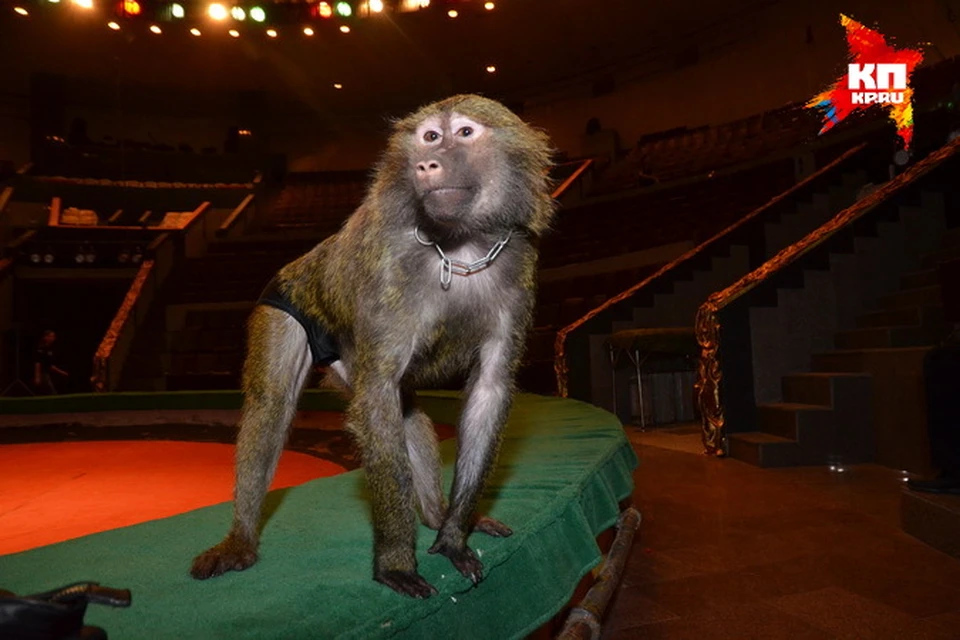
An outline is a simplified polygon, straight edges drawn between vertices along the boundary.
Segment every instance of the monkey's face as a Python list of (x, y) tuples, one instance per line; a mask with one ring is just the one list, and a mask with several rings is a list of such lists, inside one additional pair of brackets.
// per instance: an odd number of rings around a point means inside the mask
[(489, 226), (490, 220), (500, 202), (498, 185), (502, 184), (503, 162), (498, 162), (500, 154), (494, 140), (494, 131), (473, 119), (454, 111), (429, 117), (418, 126), (414, 133), (414, 147), (411, 160), (414, 186), (423, 213), (431, 225), (449, 231), (464, 231)]

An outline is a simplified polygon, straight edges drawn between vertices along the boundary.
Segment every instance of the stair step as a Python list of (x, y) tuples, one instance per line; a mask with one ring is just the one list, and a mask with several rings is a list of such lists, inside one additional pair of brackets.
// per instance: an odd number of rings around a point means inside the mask
[(801, 459), (801, 449), (796, 441), (761, 432), (732, 433), (728, 439), (730, 457), (760, 467), (784, 467), (797, 465)]
[(924, 307), (932, 307), (942, 304), (942, 294), (939, 284), (922, 287), (907, 289), (884, 295), (879, 300), (878, 308), (886, 310), (917, 306)]
[(936, 324), (927, 326), (872, 327), (839, 332), (835, 335), (835, 345), (838, 349), (845, 350), (879, 348), (923, 346), (935, 344), (949, 334), (950, 324)]
[(869, 359), (884, 355), (894, 358), (900, 358), (902, 362), (912, 363), (921, 360), (929, 350), (925, 345), (915, 347), (901, 347), (870, 349), (836, 350), (823, 353), (813, 354), (811, 360), (812, 370), (816, 372), (845, 373), (861, 373), (866, 371), (865, 366)]
[(856, 373), (807, 372), (803, 373), (785, 375), (782, 379), (782, 394), (785, 403), (795, 403), (818, 406), (826, 406), (833, 407), (837, 391), (842, 392), (842, 385), (852, 382), (860, 384), (865, 379), (871, 378), (868, 374)]
[(944, 248), (960, 246), (960, 227), (955, 227), (944, 232), (942, 236), (942, 245)]
[(937, 269), (931, 268), (904, 274), (901, 279), (901, 289), (911, 289), (929, 286), (939, 284), (939, 273)]
[(830, 406), (802, 404), (798, 403), (771, 403), (757, 406), (758, 424), (762, 432), (787, 439), (803, 444), (830, 426), (827, 421), (830, 413)]
[(937, 267), (939, 263), (947, 260), (960, 257), (960, 243), (952, 246), (946, 246), (936, 251), (923, 255), (921, 259), (921, 267), (925, 269), (932, 269)]
[(918, 326), (942, 323), (944, 318), (942, 306), (912, 306), (893, 309), (887, 309), (864, 313), (856, 318), (857, 328), (883, 328), (901, 326)]

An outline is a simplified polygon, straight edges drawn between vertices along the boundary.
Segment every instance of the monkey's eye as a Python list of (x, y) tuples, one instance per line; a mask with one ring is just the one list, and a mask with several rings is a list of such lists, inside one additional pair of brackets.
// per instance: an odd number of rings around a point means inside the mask
[(468, 126), (464, 126), (459, 129), (457, 133), (462, 137), (466, 138), (471, 136), (474, 132), (473, 128)]
[(431, 131), (424, 132), (423, 139), (427, 142), (434, 142), (438, 140), (441, 136), (435, 131)]

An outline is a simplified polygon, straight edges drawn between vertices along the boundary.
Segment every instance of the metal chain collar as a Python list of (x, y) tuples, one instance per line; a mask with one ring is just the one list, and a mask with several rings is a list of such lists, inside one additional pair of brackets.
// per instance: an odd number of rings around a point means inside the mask
[(435, 247), (440, 257), (440, 283), (444, 291), (448, 289), (451, 283), (453, 274), (464, 276), (469, 276), (488, 267), (506, 245), (512, 236), (513, 231), (509, 231), (505, 237), (496, 243), (484, 257), (470, 263), (450, 259), (436, 242), (425, 241), (420, 234), (419, 225), (415, 229), (415, 238), (421, 245)]

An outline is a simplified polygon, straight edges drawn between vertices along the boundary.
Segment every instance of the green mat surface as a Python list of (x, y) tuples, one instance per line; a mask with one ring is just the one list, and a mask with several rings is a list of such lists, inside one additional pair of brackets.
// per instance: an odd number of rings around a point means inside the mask
[[(124, 610), (90, 606), (86, 622), (106, 628), (112, 640), (132, 638), (500, 638), (523, 637), (550, 619), (569, 600), (580, 578), (602, 559), (594, 537), (617, 521), (619, 501), (631, 495), (636, 457), (615, 416), (578, 401), (523, 395), (515, 402), (498, 468), (480, 508), (514, 528), (514, 536), (498, 540), (475, 533), (469, 542), (484, 562), (486, 579), (475, 588), (444, 558), (426, 554), (435, 534), (422, 526), (417, 549), (421, 572), (441, 593), (423, 602), (405, 598), (372, 581), (372, 529), (362, 470), (271, 493), (267, 501), (272, 513), (263, 534), (260, 562), (249, 570), (202, 582), (189, 578), (188, 567), (193, 556), (221, 539), (230, 522), (232, 505), (227, 503), (0, 558), (0, 587), (19, 593), (39, 592), (74, 581), (89, 580), (133, 591), (133, 606)], [(455, 394), (423, 393), (423, 405), (436, 422), (455, 423), (460, 406)], [(447, 483), (451, 480), (455, 441), (443, 443)]]

